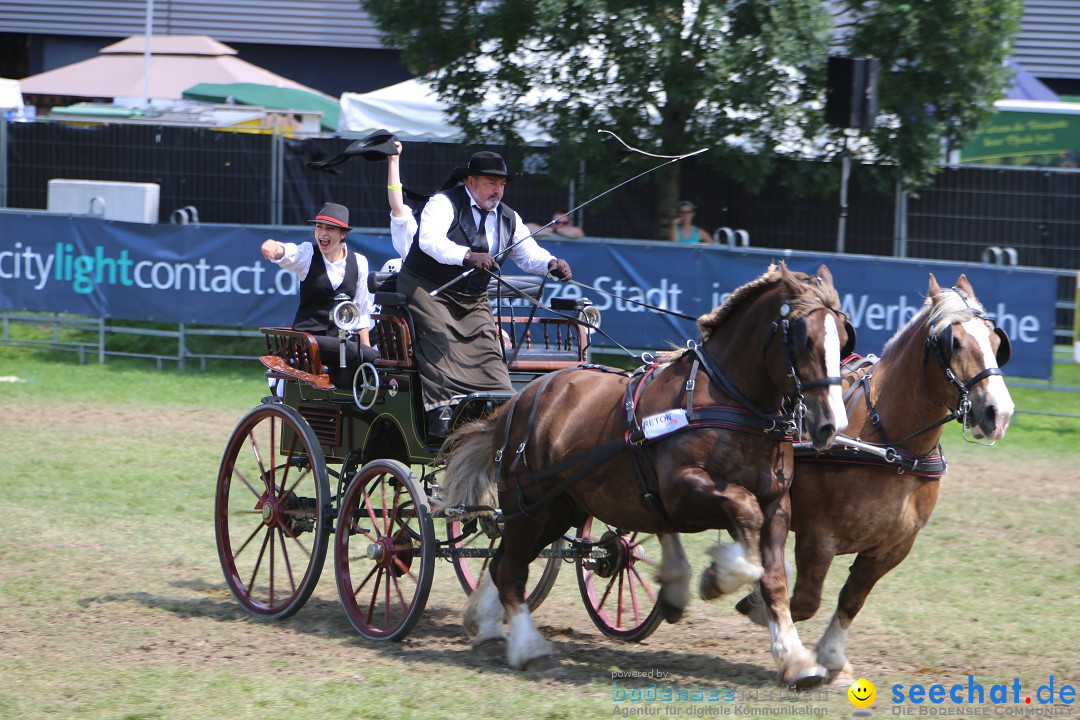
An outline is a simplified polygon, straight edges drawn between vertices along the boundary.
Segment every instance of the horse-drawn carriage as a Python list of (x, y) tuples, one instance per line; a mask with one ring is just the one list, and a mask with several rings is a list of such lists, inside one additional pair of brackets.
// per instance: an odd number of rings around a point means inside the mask
[[(256, 618), (281, 619), (296, 613), (313, 594), (332, 540), (334, 569), (342, 606), (356, 631), (369, 639), (400, 639), (411, 631), (425, 608), (437, 559), (448, 560), (467, 594), (477, 585), (497, 547), (501, 523), (499, 511), (493, 508), (464, 515), (432, 512), (442, 469), (436, 462), (443, 438), (428, 436), (413, 345), (414, 330), (402, 294), (377, 290), (387, 278), (375, 273), (369, 281), (380, 309), (371, 335), (380, 357), (358, 370), (349, 386), (334, 386), (330, 372), (338, 359), (322, 357), (312, 336), (285, 328), (263, 328), (267, 351), (261, 359), (271, 383), (280, 389), (242, 417), (226, 446), (217, 482), (215, 518), (218, 551), (226, 582), (239, 604)], [(553, 302), (555, 313), (523, 310), (506, 292), (493, 293), (511, 378), (516, 389), (542, 375), (589, 362), (590, 334), (579, 318), (595, 326), (600, 316), (587, 300)], [(633, 551), (633, 538), (590, 521), (570, 548), (564, 540), (555, 541), (534, 564), (528, 604), (537, 608), (553, 586), (562, 561), (576, 563), (590, 616), (608, 634), (640, 632), (654, 618), (624, 610), (620, 597), (592, 587), (597, 568), (607, 578), (630, 572), (643, 553)], [(511, 397), (509, 393), (474, 393), (456, 400), (450, 428), (487, 415)], [(515, 292), (538, 300), (542, 286), (538, 277), (504, 279)], [(336, 307), (335, 321), (348, 325), (350, 309), (347, 303)], [(602, 542), (591, 542), (593, 528), (601, 528)]]
[[(425, 606), (437, 557), (450, 561), (470, 598), (464, 624), (474, 643), (505, 638), (510, 665), (521, 668), (551, 657), (553, 650), (536, 631), (529, 614), (550, 591), (562, 560), (574, 563), (581, 597), (594, 624), (608, 636), (640, 641), (664, 620), (677, 621), (690, 599), (690, 566), (677, 534), (715, 529), (728, 530), (736, 544), (718, 547), (699, 587), (707, 600), (751, 584), (756, 590), (738, 608), (769, 628), (780, 683), (802, 687), (850, 675), (841, 640), (874, 581), (903, 558), (934, 505), (935, 488), (914, 524), (877, 522), (901, 539), (876, 576), (850, 591), (858, 601), (843, 603), (815, 654), (804, 648), (793, 625), (817, 610), (821, 583), (798, 586), (790, 603), (782, 560), (789, 513), (782, 512), (795, 467), (794, 443), (808, 436), (815, 455), (837, 441), (846, 449), (817, 460), (846, 464), (853, 449), (887, 458), (874, 472), (919, 474), (933, 454), (943, 422), (957, 417), (978, 437), (1001, 438), (1013, 409), (998, 366), (1008, 360), (1008, 339), (990, 325), (965, 278), (944, 293), (931, 276), (928, 305), (889, 342), (873, 377), (900, 379), (872, 398), (866, 373), (864, 418), (858, 405), (848, 415), (841, 394), (840, 360), (855, 342), (826, 267), (814, 275), (789, 272), (783, 264), (736, 290), (725, 304), (697, 320), (703, 341), (629, 375), (588, 367), (589, 334), (574, 318), (499, 313), (516, 394), (470, 394), (455, 404), (452, 427), (471, 421), (452, 436), (446, 465), (436, 464), (441, 448), (426, 436), (409, 317), (401, 296), (378, 292), (375, 336), (381, 359), (360, 369), (349, 389), (330, 384), (312, 338), (288, 330), (266, 329), (268, 377), (285, 382), (284, 396), (268, 397), (241, 420), (226, 449), (217, 484), (216, 528), (221, 564), (233, 596), (252, 615), (278, 619), (296, 613), (314, 590), (331, 537), (340, 599), (352, 626), (367, 639), (401, 639), (413, 628)], [(834, 478), (815, 475), (813, 457), (798, 462), (801, 487), (791, 492), (798, 564), (812, 582), (823, 577), (813, 548), (822, 545), (863, 554), (859, 537), (833, 544), (825, 537), (844, 523), (809, 524), (820, 506), (852, 507), (827, 498), (858, 495), (864, 456)], [(915, 390), (925, 391), (922, 416), (902, 409)], [(909, 482), (892, 489), (899, 505), (925, 485)], [(880, 433), (883, 445), (840, 436), (851, 420), (863, 439)], [(509, 471), (500, 465), (503, 453), (516, 456)], [(584, 314), (581, 302), (561, 309)], [(885, 435), (881, 422), (903, 437)]]

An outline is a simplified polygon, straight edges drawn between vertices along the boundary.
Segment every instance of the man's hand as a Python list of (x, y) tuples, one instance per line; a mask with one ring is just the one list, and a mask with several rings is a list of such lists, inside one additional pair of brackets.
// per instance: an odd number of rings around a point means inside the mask
[(551, 275), (557, 279), (566, 281), (572, 279), (572, 274), (570, 266), (565, 260), (558, 258), (553, 258), (548, 265), (548, 270)]
[(467, 267), (485, 270), (490, 270), (494, 268), (496, 263), (491, 254), (487, 253), (480, 253), (468, 251), (463, 260), (463, 265)]

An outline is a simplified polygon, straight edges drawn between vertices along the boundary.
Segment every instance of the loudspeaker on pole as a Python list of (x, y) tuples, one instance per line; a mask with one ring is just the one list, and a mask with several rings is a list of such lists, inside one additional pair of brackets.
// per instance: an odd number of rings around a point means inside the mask
[(825, 119), (828, 124), (844, 128), (856, 128), (863, 132), (873, 128), (877, 112), (878, 84), (880, 62), (879, 58), (858, 58), (842, 56), (830, 56), (828, 60), (826, 94)]

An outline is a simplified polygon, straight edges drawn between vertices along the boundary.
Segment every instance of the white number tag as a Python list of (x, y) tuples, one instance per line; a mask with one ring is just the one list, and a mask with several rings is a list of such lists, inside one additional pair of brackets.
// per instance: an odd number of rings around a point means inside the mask
[(641, 425), (645, 438), (652, 439), (671, 433), (688, 426), (685, 409), (675, 409), (643, 418)]

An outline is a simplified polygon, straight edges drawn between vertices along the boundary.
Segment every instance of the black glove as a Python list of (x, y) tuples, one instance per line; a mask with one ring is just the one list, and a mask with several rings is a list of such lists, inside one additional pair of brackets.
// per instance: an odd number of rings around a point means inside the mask
[(564, 259), (554, 258), (548, 263), (548, 271), (554, 278), (565, 281), (572, 279), (572, 272), (570, 266)]
[(491, 254), (487, 253), (480, 253), (469, 251), (463, 259), (463, 265), (467, 267), (485, 270), (490, 270), (494, 268), (496, 263)]

